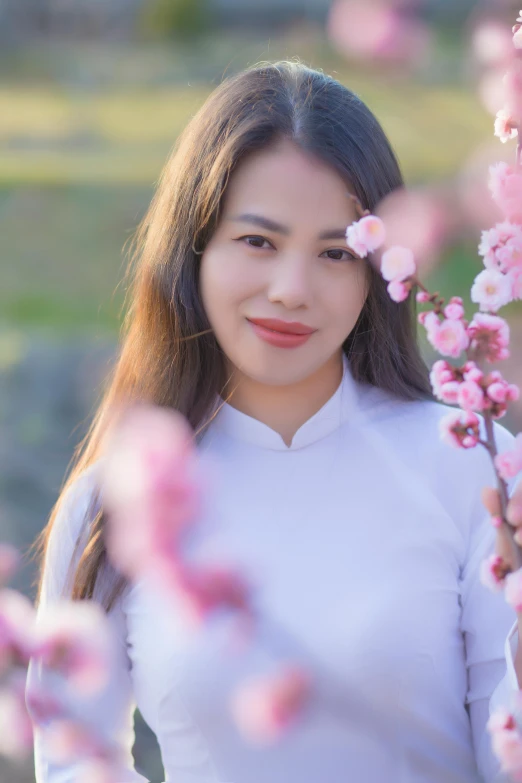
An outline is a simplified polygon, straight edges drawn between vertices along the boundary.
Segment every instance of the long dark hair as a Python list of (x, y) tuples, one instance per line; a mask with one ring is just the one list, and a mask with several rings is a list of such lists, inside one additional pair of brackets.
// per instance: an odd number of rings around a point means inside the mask
[[(40, 558), (37, 602), (40, 596), (43, 564), (53, 523), (64, 494), (79, 475), (98, 459), (115, 410), (136, 399), (177, 409), (188, 419), (198, 437), (207, 425), (218, 395), (226, 395), (227, 381), (224, 358), (208, 322), (199, 293), (199, 258), (219, 222), (222, 199), (231, 173), (248, 154), (287, 138), (333, 167), (348, 184), (365, 209), (372, 210), (383, 197), (404, 184), (394, 153), (378, 121), (358, 96), (331, 77), (293, 61), (259, 64), (225, 80), (217, 87), (180, 136), (163, 171), (150, 207), (137, 231), (128, 270), (130, 280), (119, 355), (89, 429), (73, 455), (71, 470), (45, 528), (34, 543)], [(370, 290), (359, 320), (343, 346), (355, 379), (378, 387), (406, 401), (430, 397), (429, 375), (417, 347), (414, 296), (402, 304), (391, 302), (380, 274), (369, 264)], [(72, 599), (91, 599), (102, 568), (111, 585), (102, 602), (107, 612), (128, 583), (109, 564), (104, 540), (105, 514), (91, 505), (87, 540), (72, 579)]]

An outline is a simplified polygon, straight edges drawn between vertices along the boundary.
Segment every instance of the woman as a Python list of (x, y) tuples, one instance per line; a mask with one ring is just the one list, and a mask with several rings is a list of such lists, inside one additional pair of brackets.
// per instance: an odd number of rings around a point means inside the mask
[[(120, 356), (91, 429), (40, 542), (44, 560), (40, 607), (63, 594), (102, 602), (122, 643), (110, 685), (95, 702), (76, 705), (84, 718), (119, 745), (128, 765), (127, 781), (144, 780), (131, 765), (132, 719), (135, 704), (158, 737), (167, 779), (176, 783), (383, 783), (467, 783), (494, 780), (498, 770), (485, 726), (490, 710), (518, 688), (511, 661), (503, 658), (506, 635), (515, 643), (513, 610), (480, 584), (477, 570), (493, 546), (493, 530), (480, 502), (480, 488), (494, 479), (485, 451), (457, 452), (439, 442), (437, 423), (448, 410), (431, 399), (428, 374), (417, 349), (412, 301), (393, 303), (379, 274), (345, 245), (345, 229), (356, 217), (351, 192), (369, 209), (403, 182), (396, 159), (379, 123), (359, 98), (333, 79), (293, 62), (257, 65), (218, 86), (179, 139), (138, 235), (136, 260)], [(201, 461), (218, 473), (193, 549), (202, 557), (219, 555), (257, 577), (257, 601), (267, 622), (248, 651), (236, 658), (228, 655), (222, 627), (211, 626), (197, 645), (145, 584), (127, 585), (108, 563), (103, 541), (104, 514), (97, 500), (104, 434), (114, 405), (138, 399), (181, 410), (195, 430)], [(240, 737), (227, 705), (235, 683), (266, 672), (288, 657), (315, 670), (317, 699), (284, 740), (261, 750)], [(34, 725), (37, 783), (72, 783), (78, 768), (49, 763), (43, 727)], [(32, 661), (27, 686), (29, 694), (45, 676)], [(509, 432), (496, 426), (501, 450), (511, 443)]]

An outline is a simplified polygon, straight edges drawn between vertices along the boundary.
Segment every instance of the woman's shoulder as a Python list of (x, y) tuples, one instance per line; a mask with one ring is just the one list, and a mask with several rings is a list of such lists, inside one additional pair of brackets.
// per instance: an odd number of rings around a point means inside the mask
[[(487, 483), (495, 480), (491, 459), (485, 448), (481, 446), (469, 449), (460, 449), (448, 444), (442, 439), (439, 426), (442, 419), (449, 414), (461, 410), (432, 399), (424, 399), (409, 401), (399, 399), (380, 389), (369, 389), (361, 405), (364, 425), (373, 429), (380, 438), (386, 439), (395, 455), (411, 465), (414, 470), (438, 478), (441, 483), (457, 486), (464, 481), (473, 484)], [(499, 453), (509, 449), (515, 439), (513, 435), (502, 423), (495, 421), (494, 426), (495, 439)], [(486, 438), (484, 418), (478, 414), (482, 436)]]
[(96, 513), (103, 460), (99, 458), (82, 470), (63, 491), (57, 501), (57, 508), (50, 536), (49, 545), (54, 558), (68, 557), (70, 553), (70, 547), (76, 544), (88, 526), (89, 519)]

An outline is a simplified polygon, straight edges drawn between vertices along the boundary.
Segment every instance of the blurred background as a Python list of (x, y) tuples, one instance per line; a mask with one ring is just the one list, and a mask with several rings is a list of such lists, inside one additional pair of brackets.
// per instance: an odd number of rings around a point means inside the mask
[[(43, 526), (56, 499), (73, 450), (85, 430), (116, 347), (123, 295), (124, 250), (147, 206), (166, 157), (182, 127), (224, 77), (260, 60), (297, 58), (332, 75), (359, 94), (380, 119), (398, 155), (408, 186), (417, 187), (450, 183), (460, 170), (493, 153), (493, 160), (514, 156), (514, 146), (506, 151), (493, 136), (493, 121), (477, 96), (475, 67), (467, 52), (474, 20), (490, 15), (512, 24), (519, 6), (504, 2), (477, 3), (470, 0), (428, 0), (415, 4), (431, 35), (429, 48), (421, 46), (414, 68), (352, 57), (332, 31), (331, 0), (0, 0), (0, 457), (0, 536), (25, 550)], [(446, 295), (462, 295), (468, 304), (470, 284), (482, 266), (476, 252), (481, 228), (492, 226), (496, 215), (491, 208), (491, 219), (468, 227), (442, 249), (426, 282)], [(154, 739), (137, 712), (136, 766), (153, 782), (164, 779)], [(506, 310), (515, 334), (507, 376), (520, 382), (522, 369), (522, 313), (519, 302)], [(0, 761), (0, 781), (32, 783), (32, 757), (24, 762)], [(34, 565), (28, 558), (12, 585), (33, 597)], [(522, 429), (522, 407), (518, 404), (504, 421), (514, 433)]]

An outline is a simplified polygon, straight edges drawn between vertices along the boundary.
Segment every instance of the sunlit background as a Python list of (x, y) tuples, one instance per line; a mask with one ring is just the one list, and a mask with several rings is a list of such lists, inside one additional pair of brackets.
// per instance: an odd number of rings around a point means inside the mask
[[(74, 448), (85, 428), (115, 349), (123, 299), (124, 250), (151, 197), (163, 163), (180, 130), (222, 78), (260, 60), (295, 58), (329, 73), (358, 93), (380, 119), (394, 146), (409, 186), (450, 183), (462, 167), (477, 159), (509, 159), (515, 148), (504, 149), (493, 137), (493, 119), (478, 99), (474, 61), (466, 53), (476, 21), (485, 13), (506, 19), (508, 30), (518, 6), (505, 2), (475, 3), (468, 0), (435, 0), (417, 3), (421, 20), (429, 24), (432, 44), (421, 44), (414, 69), (398, 63), (388, 67), (349, 56), (330, 20), (331, 0), (3, 0), (0, 4), (0, 214), (1, 269), (0, 296), (1, 538), (26, 548), (45, 523)], [(481, 226), (469, 226), (442, 252), (428, 282), (444, 294), (462, 295), (469, 304), (469, 287), (482, 266), (476, 251)], [(162, 780), (161, 764), (151, 735), (137, 714), (137, 767), (152, 781)], [(506, 310), (515, 336), (507, 377), (520, 383), (522, 370), (522, 310), (515, 304)], [(31, 758), (19, 764), (0, 761), (0, 780), (16, 783), (33, 781)], [(13, 584), (33, 596), (33, 566), (28, 561)], [(519, 404), (504, 422), (515, 432), (522, 428), (522, 409)]]

